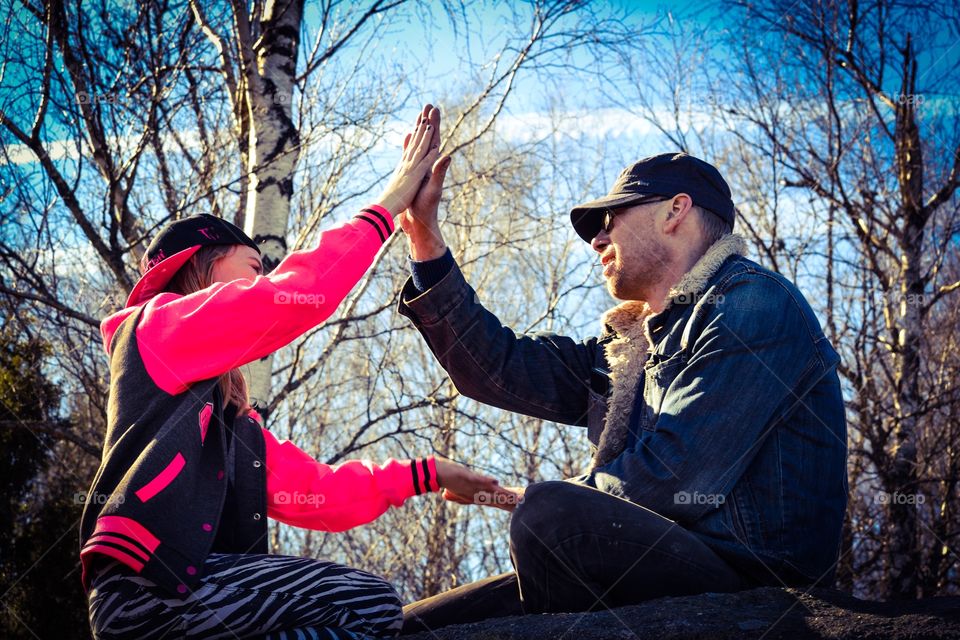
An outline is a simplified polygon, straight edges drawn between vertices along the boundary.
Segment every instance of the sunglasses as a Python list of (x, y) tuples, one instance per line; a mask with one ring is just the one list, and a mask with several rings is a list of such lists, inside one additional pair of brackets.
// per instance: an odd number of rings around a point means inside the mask
[(608, 209), (605, 211), (601, 221), (601, 229), (608, 234), (612, 231), (614, 217), (617, 215), (618, 211), (622, 212), (623, 210), (641, 205), (666, 201), (672, 199), (672, 196), (668, 197), (655, 196), (648, 199), (644, 199), (617, 210), (613, 209)]

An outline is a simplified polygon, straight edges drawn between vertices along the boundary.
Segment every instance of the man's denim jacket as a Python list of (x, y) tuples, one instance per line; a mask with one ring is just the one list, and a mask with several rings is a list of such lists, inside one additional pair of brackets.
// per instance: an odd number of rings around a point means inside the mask
[[(716, 262), (694, 291), (675, 297), (661, 313), (641, 318), (651, 348), (636, 388), (625, 448), (610, 461), (573, 480), (645, 506), (687, 528), (747, 577), (763, 585), (800, 584), (818, 581), (829, 584), (837, 558), (847, 496), (845, 414), (836, 368), (839, 358), (800, 291), (786, 279), (735, 253)], [(399, 312), (412, 320), (462, 395), (494, 406), (547, 420), (586, 427), (595, 446), (605, 413), (596, 409), (604, 394), (601, 372), (609, 370), (603, 346), (616, 337), (610, 334), (580, 342), (555, 334), (517, 335), (486, 310), (456, 265), (438, 284), (421, 294), (408, 279), (401, 294)]]

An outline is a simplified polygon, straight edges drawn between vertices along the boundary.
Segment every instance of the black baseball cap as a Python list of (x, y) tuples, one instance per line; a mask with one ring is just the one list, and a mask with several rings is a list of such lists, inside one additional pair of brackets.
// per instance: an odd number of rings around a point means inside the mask
[(667, 197), (682, 193), (688, 194), (695, 204), (727, 221), (732, 228), (734, 223), (735, 211), (729, 186), (714, 166), (693, 156), (681, 152), (655, 155), (641, 160), (623, 170), (608, 194), (601, 198), (574, 207), (571, 212), (571, 221), (577, 234), (589, 243), (601, 230), (603, 214), (610, 209), (627, 207), (649, 196), (658, 195)]
[(135, 285), (126, 302), (127, 307), (138, 305), (162, 291), (180, 268), (203, 246), (243, 244), (256, 250), (259, 255), (260, 249), (240, 228), (225, 220), (209, 214), (197, 214), (168, 223), (152, 241), (146, 251), (146, 266), (141, 277)]

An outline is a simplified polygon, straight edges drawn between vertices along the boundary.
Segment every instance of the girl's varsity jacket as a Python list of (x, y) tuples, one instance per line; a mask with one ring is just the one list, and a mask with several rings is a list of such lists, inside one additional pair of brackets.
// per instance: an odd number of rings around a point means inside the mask
[[(337, 532), (372, 521), (390, 506), (398, 506), (415, 494), (439, 490), (434, 457), (404, 461), (390, 459), (381, 466), (360, 459), (333, 466), (321, 464), (289, 441), (279, 441), (259, 423), (259, 415), (238, 416), (227, 426), (217, 378), (226, 371), (270, 354), (329, 317), (370, 266), (376, 253), (393, 231), (392, 216), (377, 205), (323, 233), (315, 249), (290, 253), (268, 276), (216, 284), (186, 296), (166, 292), (110, 316), (100, 326), (110, 364), (110, 386), (107, 429), (101, 463), (90, 489), (81, 520), (80, 539), (83, 587), (89, 591), (92, 559), (107, 555), (175, 594), (185, 595), (198, 585), (206, 558), (216, 539), (218, 552), (267, 553), (267, 516), (294, 526)], [(225, 506), (230, 481), (234, 500)]]

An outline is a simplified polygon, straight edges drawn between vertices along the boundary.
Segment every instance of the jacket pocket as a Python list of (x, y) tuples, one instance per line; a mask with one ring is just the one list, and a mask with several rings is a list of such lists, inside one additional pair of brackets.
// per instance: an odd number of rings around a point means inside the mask
[(653, 353), (644, 366), (644, 386), (643, 395), (645, 406), (642, 418), (639, 423), (642, 429), (648, 431), (655, 431), (657, 419), (662, 409), (662, 404), (667, 390), (686, 363), (686, 353), (678, 352), (669, 356)]
[(593, 445), (598, 446), (600, 437), (604, 428), (607, 409), (607, 397), (590, 389), (588, 401), (588, 416), (587, 433), (588, 439)]
[(145, 503), (164, 489), (178, 476), (185, 466), (185, 460), (182, 454), (178, 452), (171, 461), (160, 473), (138, 490), (135, 493), (140, 500)]

